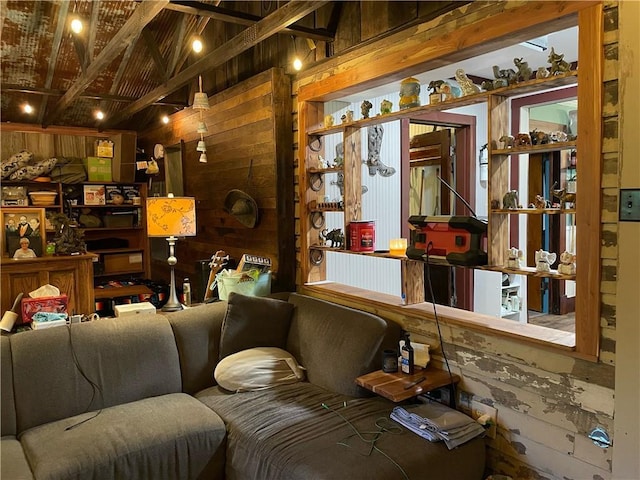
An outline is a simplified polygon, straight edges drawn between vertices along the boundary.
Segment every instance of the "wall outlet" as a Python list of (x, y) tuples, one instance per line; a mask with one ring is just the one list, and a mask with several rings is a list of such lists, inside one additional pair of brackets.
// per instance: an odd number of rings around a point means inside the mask
[(486, 430), (487, 436), (490, 438), (495, 439), (497, 430), (497, 409), (487, 405), (474, 400), (471, 400), (471, 415), (473, 419), (478, 420), (480, 417), (485, 416), (485, 418), (490, 425)]

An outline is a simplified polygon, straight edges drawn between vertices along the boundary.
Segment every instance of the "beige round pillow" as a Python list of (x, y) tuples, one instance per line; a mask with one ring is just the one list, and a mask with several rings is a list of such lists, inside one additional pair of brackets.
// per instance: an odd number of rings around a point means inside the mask
[(238, 352), (222, 359), (217, 365), (214, 372), (214, 377), (219, 386), (227, 390), (235, 392), (257, 391), (270, 388), (278, 385), (295, 383), (305, 379), (304, 368), (300, 366), (294, 357), (283, 349), (272, 347), (257, 347)]

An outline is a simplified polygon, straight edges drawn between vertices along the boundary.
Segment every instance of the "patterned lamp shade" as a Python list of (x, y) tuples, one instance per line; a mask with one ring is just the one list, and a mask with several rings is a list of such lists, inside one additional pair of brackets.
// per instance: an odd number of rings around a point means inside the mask
[(147, 234), (151, 237), (173, 237), (196, 236), (196, 218), (195, 197), (175, 197), (171, 194), (167, 197), (151, 197), (147, 198)]

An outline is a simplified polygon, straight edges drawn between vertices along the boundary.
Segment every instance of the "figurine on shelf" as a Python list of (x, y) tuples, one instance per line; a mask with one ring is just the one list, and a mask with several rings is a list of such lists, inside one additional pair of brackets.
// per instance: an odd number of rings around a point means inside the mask
[(536, 271), (541, 272), (550, 272), (551, 268), (550, 267), (555, 263), (557, 255), (555, 253), (551, 253), (543, 250), (539, 250), (535, 252)]
[(400, 87), (400, 97), (399, 106), (400, 110), (420, 106), (420, 83), (418, 79), (411, 77), (402, 80)]
[(393, 104), (390, 100), (384, 99), (381, 103), (381, 109), (380, 111), (382, 115), (389, 114), (392, 110)]
[(508, 69), (501, 69), (496, 65), (492, 67), (495, 79), (493, 83), (494, 88), (505, 87), (514, 83), (515, 83), (517, 77), (516, 75), (516, 71), (510, 68)]
[(520, 269), (522, 266), (523, 252), (515, 247), (511, 247), (507, 252), (507, 261), (505, 267), (511, 269)]
[(330, 231), (326, 229), (322, 230), (321, 234), (325, 242), (331, 242), (330, 247), (333, 248), (344, 248), (344, 235), (341, 229), (337, 228)]
[(514, 58), (514, 64), (517, 68), (516, 77), (516, 82), (525, 81), (530, 80), (533, 72), (526, 61), (523, 61), (523, 58)]
[(548, 57), (548, 61), (551, 65), (550, 70), (550, 75), (561, 75), (570, 72), (570, 64), (564, 60), (564, 54), (559, 54), (555, 53), (553, 46)]
[(551, 202), (540, 195), (536, 195), (533, 202), (531, 203), (530, 208), (541, 209), (550, 208), (551, 204)]
[(515, 139), (514, 146), (518, 147), (523, 146), (530, 146), (532, 145), (532, 141), (530, 135), (527, 133), (518, 133), (515, 137)]
[(530, 136), (532, 143), (532, 145), (537, 145), (548, 144), (549, 142), (549, 136), (547, 133), (534, 129), (534, 130), (530, 132)]
[(503, 143), (503, 149), (506, 149), (511, 148), (514, 146), (515, 138), (511, 135), (504, 135), (500, 137), (499, 141)]
[(337, 167), (342, 167), (344, 164), (344, 142), (340, 142), (336, 145), (335, 150), (336, 150), (335, 165)]
[(550, 74), (547, 68), (545, 67), (539, 67), (536, 71), (536, 78), (539, 79), (543, 79), (549, 77)]
[(471, 81), (463, 69), (457, 69), (455, 73), (455, 78), (460, 86), (462, 92), (462, 96), (472, 95), (480, 92), (480, 88)]
[(325, 115), (324, 120), (324, 126), (325, 128), (329, 128), (333, 126), (334, 124), (334, 117), (331, 115)]
[(568, 136), (565, 132), (559, 131), (552, 131), (554, 132), (550, 132), (549, 137), (550, 141), (553, 142), (565, 142), (568, 140)]
[(565, 251), (560, 254), (560, 263), (558, 267), (558, 272), (562, 274), (569, 275), (575, 275), (576, 271), (576, 255), (573, 254), (567, 251)]
[[(564, 207), (567, 203), (571, 203), (573, 208), (575, 207), (576, 197), (576, 193), (569, 193), (566, 188), (561, 189), (557, 190), (552, 187), (551, 194), (555, 197), (559, 199), (561, 208)], [(554, 186), (555, 188), (555, 183)]]
[(503, 209), (515, 209), (519, 208), (518, 203), (518, 190), (512, 190), (504, 194), (503, 200)]
[(367, 100), (364, 100), (361, 105), (361, 108), (362, 118), (365, 119), (369, 118), (370, 111), (373, 106), (371, 102)]

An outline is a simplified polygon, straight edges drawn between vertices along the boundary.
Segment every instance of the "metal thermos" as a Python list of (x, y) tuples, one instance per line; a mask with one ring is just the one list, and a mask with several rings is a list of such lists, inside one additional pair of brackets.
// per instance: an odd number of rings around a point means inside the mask
[(184, 278), (183, 284), (183, 288), (184, 304), (187, 306), (191, 305), (191, 287), (190, 283), (189, 278)]

